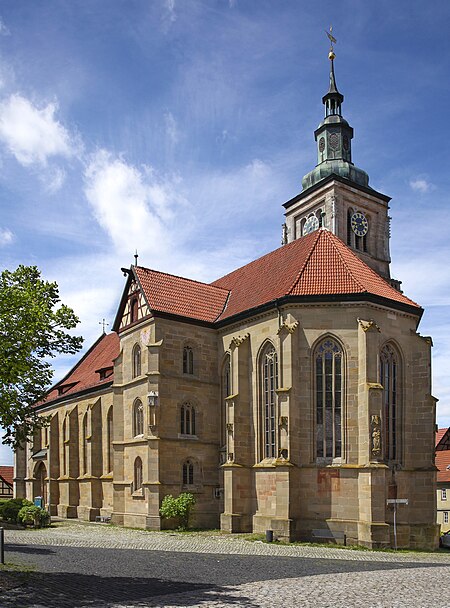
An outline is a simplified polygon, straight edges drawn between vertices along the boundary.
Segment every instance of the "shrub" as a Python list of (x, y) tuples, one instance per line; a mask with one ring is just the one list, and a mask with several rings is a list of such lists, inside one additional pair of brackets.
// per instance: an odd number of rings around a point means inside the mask
[(45, 510), (37, 506), (33, 505), (24, 505), (20, 510), (18, 514), (17, 519), (18, 523), (22, 523), (24, 525), (32, 525), (35, 527), (44, 527), (50, 524), (50, 517), (49, 513)]
[(22, 498), (15, 498), (6, 501), (1, 505), (0, 510), (0, 518), (6, 521), (13, 523), (17, 523), (17, 518), (20, 510), (25, 506), (34, 506), (32, 502)]
[(178, 522), (178, 528), (181, 530), (185, 530), (189, 528), (189, 518), (196, 501), (194, 496), (190, 493), (186, 492), (181, 494), (175, 499), (171, 494), (164, 497), (160, 510), (161, 516), (166, 519), (175, 518)]

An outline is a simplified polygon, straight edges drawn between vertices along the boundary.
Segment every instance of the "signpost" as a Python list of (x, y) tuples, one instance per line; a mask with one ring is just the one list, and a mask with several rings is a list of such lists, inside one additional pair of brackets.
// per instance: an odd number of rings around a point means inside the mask
[(396, 521), (397, 509), (397, 505), (408, 505), (408, 499), (400, 498), (396, 499), (387, 499), (387, 505), (393, 505), (394, 511), (393, 513), (394, 517), (393, 521), (394, 527), (394, 547), (396, 551), (397, 549), (397, 532)]

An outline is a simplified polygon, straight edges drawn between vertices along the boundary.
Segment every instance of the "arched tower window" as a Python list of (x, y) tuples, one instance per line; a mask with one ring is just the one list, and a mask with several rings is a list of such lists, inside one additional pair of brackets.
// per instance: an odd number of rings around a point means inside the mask
[(382, 407), (383, 423), (384, 453), (386, 459), (392, 461), (398, 460), (399, 454), (399, 436), (398, 429), (400, 408), (399, 397), (399, 358), (396, 352), (392, 346), (388, 344), (383, 347), (380, 356), (380, 382), (383, 387), (383, 403)]
[(316, 421), (316, 457), (329, 459), (341, 457), (342, 451), (342, 387), (343, 365), (343, 354), (340, 346), (334, 339), (328, 338), (319, 344), (315, 351), (314, 357), (315, 363), (315, 399)]
[(132, 356), (132, 377), (135, 378), (141, 375), (141, 349), (138, 343), (133, 347)]
[(180, 415), (180, 433), (184, 435), (196, 435), (196, 415), (195, 408), (189, 403), (185, 403), (181, 406)]
[(133, 490), (134, 492), (142, 490), (143, 482), (143, 469), (141, 457), (137, 457), (134, 462), (134, 471)]
[(274, 458), (276, 454), (276, 390), (278, 386), (278, 363), (276, 350), (271, 343), (263, 351), (260, 361), (260, 372), (262, 383), (261, 389), (262, 403), (263, 452), (264, 458)]
[(142, 402), (137, 398), (133, 406), (133, 432), (135, 437), (139, 436), (144, 434), (144, 415), (143, 406)]
[(113, 407), (111, 406), (108, 411), (107, 418), (107, 472), (113, 472)]
[(192, 461), (190, 460), (186, 460), (183, 464), (182, 473), (183, 481), (183, 485), (193, 485), (194, 483), (194, 465)]
[(194, 373), (194, 356), (192, 347), (186, 345), (183, 350), (183, 373), (193, 375)]

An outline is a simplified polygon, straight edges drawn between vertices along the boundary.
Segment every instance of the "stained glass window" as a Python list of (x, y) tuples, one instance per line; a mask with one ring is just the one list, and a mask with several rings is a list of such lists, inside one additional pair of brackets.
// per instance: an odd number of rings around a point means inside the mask
[(274, 347), (270, 346), (267, 351), (263, 354), (262, 361), (262, 394), (264, 441), (264, 458), (274, 458), (276, 455), (276, 390), (278, 386), (278, 369), (277, 354)]
[(316, 455), (320, 458), (340, 458), (342, 451), (342, 349), (334, 340), (328, 338), (319, 345), (315, 354), (315, 367), (316, 385), (315, 390), (316, 404)]
[(398, 412), (399, 408), (398, 399), (398, 358), (394, 350), (391, 346), (387, 345), (381, 350), (380, 361), (380, 382), (383, 387), (383, 419), (384, 451), (385, 457), (389, 460), (396, 460), (398, 456)]

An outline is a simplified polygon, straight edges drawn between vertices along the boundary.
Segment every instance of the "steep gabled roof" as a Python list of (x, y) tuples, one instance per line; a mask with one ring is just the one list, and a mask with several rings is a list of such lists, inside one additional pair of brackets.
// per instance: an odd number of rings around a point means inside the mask
[(47, 406), (53, 401), (85, 391), (89, 389), (94, 389), (112, 382), (114, 376), (112, 375), (102, 379), (98, 371), (113, 368), (114, 360), (119, 355), (119, 339), (117, 333), (113, 332), (109, 334), (103, 334), (91, 347), (80, 360), (69, 372), (65, 377), (50, 389), (44, 402), (37, 404), (40, 406)]
[(286, 296), (325, 296), (332, 295), (369, 294), (414, 308), (420, 313), (420, 306), (396, 290), (365, 263), (337, 237), (327, 230), (321, 229), (281, 247), (213, 282), (214, 286), (229, 290), (230, 294), (226, 307), (218, 320), (222, 320)]
[(222, 312), (228, 297), (228, 291), (219, 287), (142, 267), (133, 267), (143, 291), (148, 304), (152, 312), (162, 312), (207, 322), (214, 322)]
[(13, 485), (14, 467), (12, 466), (0, 466), (0, 477), (8, 484), (12, 487)]
[(436, 433), (436, 443), (435, 464), (438, 469), (437, 478), (437, 482), (450, 482), (450, 428), (441, 428)]

